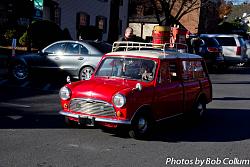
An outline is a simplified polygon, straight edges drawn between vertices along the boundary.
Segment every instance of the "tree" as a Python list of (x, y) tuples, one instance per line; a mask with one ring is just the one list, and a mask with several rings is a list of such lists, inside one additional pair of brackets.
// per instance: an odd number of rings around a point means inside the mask
[(146, 14), (147, 12), (147, 8), (151, 7), (151, 12), (153, 8), (153, 10), (159, 25), (166, 25), (168, 26), (174, 23), (175, 23), (179, 22), (181, 18), (185, 15), (198, 9), (208, 4), (209, 0), (141, 0), (136, 2), (138, 3), (136, 5), (138, 9), (138, 6), (140, 6), (139, 10), (143, 5), (144, 8), (143, 13)]
[(219, 18), (223, 20), (224, 19), (226, 18), (229, 13), (231, 13), (232, 9), (232, 3), (227, 3), (224, 1), (222, 1), (218, 9)]

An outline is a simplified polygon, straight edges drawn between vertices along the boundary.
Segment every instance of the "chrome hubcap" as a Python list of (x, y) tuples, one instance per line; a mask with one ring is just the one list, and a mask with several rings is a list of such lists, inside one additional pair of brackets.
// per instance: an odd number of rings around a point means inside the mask
[(13, 73), (15, 77), (15, 78), (19, 79), (23, 79), (27, 78), (28, 72), (27, 68), (23, 65), (19, 64), (21, 65), (16, 65), (13, 69)]
[(199, 103), (197, 107), (200, 117), (204, 112), (204, 109), (202, 103)]
[(140, 118), (138, 121), (138, 130), (141, 132), (145, 132), (147, 129), (148, 125), (147, 124), (147, 120), (143, 119), (145, 118)]
[(82, 79), (85, 80), (89, 80), (92, 74), (93, 74), (93, 70), (89, 68), (87, 68), (83, 70), (82, 75)]

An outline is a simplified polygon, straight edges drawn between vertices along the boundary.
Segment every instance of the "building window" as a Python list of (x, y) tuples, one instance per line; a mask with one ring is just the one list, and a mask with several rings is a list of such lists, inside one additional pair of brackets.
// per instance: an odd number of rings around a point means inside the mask
[(61, 24), (61, 8), (56, 8), (55, 11), (55, 23), (59, 25)]
[(78, 12), (80, 13), (77, 13), (77, 18), (76, 23), (77, 25), (76, 26), (78, 29), (82, 27), (89, 26), (90, 16), (86, 13), (82, 12)]
[(107, 25), (107, 18), (103, 16), (97, 16), (96, 19), (96, 27), (101, 30), (102, 30), (103, 33), (106, 33)]

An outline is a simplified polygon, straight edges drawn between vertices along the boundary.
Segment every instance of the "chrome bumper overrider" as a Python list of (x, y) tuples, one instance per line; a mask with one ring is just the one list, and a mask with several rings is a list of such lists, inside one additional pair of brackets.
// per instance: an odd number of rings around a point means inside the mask
[[(129, 120), (118, 120), (106, 118), (101, 118), (95, 117), (95, 121), (100, 122), (114, 123), (117, 124), (126, 124), (130, 125), (131, 123), (131, 121)], [(58, 112), (62, 115), (75, 118), (80, 118), (82, 117), (78, 114), (75, 114), (63, 111)]]

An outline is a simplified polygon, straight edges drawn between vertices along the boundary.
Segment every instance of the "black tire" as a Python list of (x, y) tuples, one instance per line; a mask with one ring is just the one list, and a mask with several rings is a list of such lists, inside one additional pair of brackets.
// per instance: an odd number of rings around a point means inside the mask
[(79, 75), (79, 79), (82, 80), (89, 80), (94, 71), (94, 68), (90, 67), (85, 67), (81, 69)]
[(29, 70), (27, 66), (28, 65), (24, 65), (26, 64), (19, 62), (21, 63), (16, 63), (11, 66), (10, 70), (10, 74), (13, 79), (19, 81), (24, 81), (28, 79), (30, 74), (29, 75)]
[(140, 139), (144, 138), (149, 137), (149, 135), (152, 130), (153, 126), (153, 122), (149, 115), (145, 113), (140, 113), (136, 115), (132, 121), (131, 128), (130, 126), (129, 132), (129, 136), (136, 139)]
[(65, 116), (64, 120), (67, 127), (74, 128), (77, 126), (77, 123), (71, 120), (70, 120), (68, 116)]

